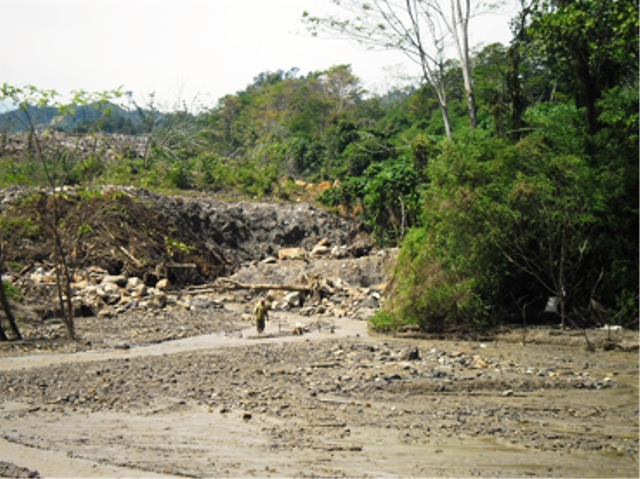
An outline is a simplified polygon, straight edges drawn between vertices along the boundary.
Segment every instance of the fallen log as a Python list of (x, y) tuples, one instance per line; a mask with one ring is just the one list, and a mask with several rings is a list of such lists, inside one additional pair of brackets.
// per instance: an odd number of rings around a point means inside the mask
[(306, 292), (312, 292), (313, 286), (276, 284), (251, 284), (243, 283), (227, 278), (219, 278), (212, 286), (216, 288), (234, 290), (239, 289), (243, 289), (255, 291), (278, 290), (282, 290)]

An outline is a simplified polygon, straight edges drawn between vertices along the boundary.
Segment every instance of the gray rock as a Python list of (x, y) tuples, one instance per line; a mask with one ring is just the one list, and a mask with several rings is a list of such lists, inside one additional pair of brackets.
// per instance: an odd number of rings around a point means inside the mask
[(301, 293), (297, 291), (293, 291), (288, 293), (287, 293), (284, 298), (285, 303), (286, 303), (291, 307), (298, 307), (302, 304), (302, 300)]

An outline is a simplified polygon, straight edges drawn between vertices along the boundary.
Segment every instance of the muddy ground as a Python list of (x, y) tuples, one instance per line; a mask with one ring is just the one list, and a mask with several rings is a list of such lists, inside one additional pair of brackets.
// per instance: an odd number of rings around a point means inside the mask
[[(455, 339), (377, 336), (368, 330), (366, 318), (377, 306), (370, 293), (385, 282), (390, 255), (384, 252), (370, 254), (358, 226), (307, 205), (223, 205), (219, 202), (145, 197), (139, 193), (113, 197), (128, 208), (101, 209), (97, 217), (71, 196), (66, 224), (73, 232), (86, 222), (91, 240), (74, 250), (86, 268), (99, 263), (112, 274), (136, 273), (136, 263), (149, 269), (165, 259), (198, 264), (197, 275), (175, 284), (166, 308), (131, 308), (110, 316), (92, 315), (76, 318), (77, 341), (66, 340), (60, 320), (35, 314), (39, 296), (19, 306), (18, 315), (25, 340), (0, 343), (0, 477), (638, 477), (639, 378), (638, 331), (562, 331), (552, 327), (510, 330), (488, 335)], [(265, 334), (259, 336), (248, 318), (259, 292), (218, 290), (206, 286), (224, 272), (242, 283), (294, 284), (301, 273), (343, 280), (352, 291), (333, 295), (329, 300), (346, 305), (344, 317), (296, 307), (272, 312)], [(267, 263), (261, 261), (289, 245), (310, 248), (325, 236), (359, 255), (346, 258)], [(27, 236), (11, 250), (14, 263), (49, 262), (37, 240)], [(193, 246), (182, 256), (167, 258), (167, 238)], [(12, 193), (4, 191), (4, 214), (9, 216)], [(158, 220), (149, 205), (160, 206), (165, 215)], [(20, 286), (29, 273), (22, 272), (15, 284)], [(113, 228), (96, 228), (112, 220)]]
[[(252, 303), (228, 296), (223, 307), (194, 311), (168, 308), (143, 321), (135, 312), (109, 320), (78, 318), (79, 342), (34, 340), (3, 347), (0, 368), (0, 470), (5, 476), (40, 477), (634, 477), (638, 477), (638, 334), (630, 331), (587, 331), (592, 350), (587, 350), (584, 333), (546, 328), (507, 332), (496, 336), (456, 341), (425, 338), (390, 338), (370, 334), (365, 321), (322, 316), (304, 317), (293, 311), (273, 311), (264, 336), (258, 336), (251, 324), (242, 319)], [(309, 331), (299, 337), (290, 333), (301, 322)]]

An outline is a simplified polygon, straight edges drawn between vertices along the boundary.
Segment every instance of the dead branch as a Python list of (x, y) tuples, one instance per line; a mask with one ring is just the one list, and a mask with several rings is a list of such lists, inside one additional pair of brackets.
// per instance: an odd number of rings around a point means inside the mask
[(129, 252), (125, 247), (120, 245), (116, 245), (116, 246), (127, 258), (133, 262), (136, 267), (140, 268), (142, 267), (142, 263)]
[(215, 288), (226, 289), (230, 290), (243, 289), (255, 291), (274, 290), (282, 290), (306, 292), (312, 291), (312, 287), (308, 286), (298, 285), (270, 284), (249, 284), (243, 283), (227, 278), (219, 278), (213, 286)]

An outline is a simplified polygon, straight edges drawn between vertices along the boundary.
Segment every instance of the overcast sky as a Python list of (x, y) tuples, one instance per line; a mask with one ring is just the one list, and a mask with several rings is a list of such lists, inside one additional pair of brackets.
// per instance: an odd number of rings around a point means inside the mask
[[(260, 72), (297, 67), (304, 74), (343, 63), (352, 64), (352, 70), (370, 90), (380, 92), (399, 82), (395, 77), (418, 75), (417, 67), (407, 62), (400, 52), (369, 51), (347, 41), (313, 38), (307, 33), (300, 19), (304, 10), (320, 15), (332, 6), (328, 0), (0, 0), (0, 82), (16, 86), (33, 85), (41, 89), (54, 89), (63, 95), (73, 90), (101, 91), (122, 87), (124, 91), (132, 91), (139, 101), (145, 101), (153, 91), (159, 102), (168, 108), (182, 101), (191, 107), (214, 105), (220, 97), (245, 89)], [(504, 9), (506, 13), (485, 15), (473, 26), (472, 46), (499, 41), (507, 44), (511, 38), (508, 23), (515, 10)]]

